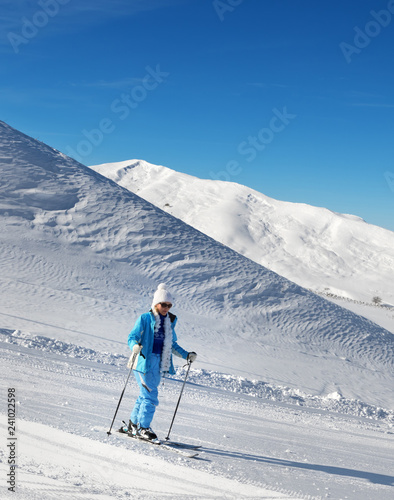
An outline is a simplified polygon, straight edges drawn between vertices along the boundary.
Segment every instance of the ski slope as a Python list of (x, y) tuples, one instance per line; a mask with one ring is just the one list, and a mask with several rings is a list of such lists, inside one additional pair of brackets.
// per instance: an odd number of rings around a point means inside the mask
[[(0, 294), (0, 375), (2, 386), (17, 389), (18, 470), (19, 498), (203, 498), (389, 498), (392, 492), (393, 420), (393, 335), (373, 322), (328, 301), (230, 249), (99, 174), (56, 151), (0, 122)], [(174, 438), (195, 442), (203, 446), (200, 459), (191, 462), (165, 451), (106, 434), (127, 374), (127, 336), (137, 316), (148, 308), (158, 282), (167, 282), (175, 297), (174, 312), (179, 318), (177, 332), (181, 347), (198, 352), (174, 431)], [(180, 388), (183, 373), (180, 365), (177, 378), (166, 380), (153, 428), (163, 437), (168, 428)], [(131, 382), (117, 419), (127, 419), (137, 388)], [(7, 467), (7, 449), (1, 448), (2, 499)], [(1, 420), (2, 442), (6, 443), (7, 419), (4, 413)]]
[[(96, 351), (2, 329), (0, 333), (1, 383), (4, 388), (12, 383), (16, 387), (17, 409), (17, 454), (18, 460), (17, 495), (6, 490), (5, 483), (7, 455), (3, 447), (0, 452), (1, 498), (16, 498), (25, 500), (68, 499), (198, 499), (312, 499), (391, 500), (394, 485), (393, 468), (393, 420), (360, 417), (311, 407), (307, 404), (295, 404), (247, 395), (241, 388), (236, 392), (207, 382), (197, 369), (191, 368), (193, 383), (187, 384), (171, 433), (172, 439), (202, 446), (198, 458), (186, 459), (174, 453), (112, 433), (106, 435), (126, 379), (126, 357), (115, 357)], [(154, 422), (154, 428), (162, 438), (167, 435), (185, 372), (180, 368), (176, 377), (165, 381)], [(130, 381), (120, 407), (117, 425), (127, 418), (138, 391), (135, 383)], [(0, 424), (3, 441), (7, 432), (5, 414)], [(211, 373), (212, 379), (221, 375)]]

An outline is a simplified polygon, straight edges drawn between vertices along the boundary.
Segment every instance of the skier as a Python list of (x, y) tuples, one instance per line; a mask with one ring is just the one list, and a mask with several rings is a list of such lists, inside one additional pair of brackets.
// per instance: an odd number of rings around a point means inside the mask
[(173, 304), (173, 297), (163, 282), (155, 291), (150, 312), (140, 315), (128, 337), (128, 344), (130, 348), (138, 357), (134, 366), (134, 375), (140, 388), (140, 392), (130, 416), (128, 427), (128, 433), (133, 436), (137, 436), (149, 440), (156, 440), (157, 436), (150, 427), (156, 408), (159, 404), (158, 395), (158, 388), (162, 376), (167, 373), (175, 374), (172, 358), (172, 354), (185, 359), (191, 364), (198, 355), (194, 352), (187, 352), (176, 343), (177, 337), (174, 329), (178, 318), (169, 311)]

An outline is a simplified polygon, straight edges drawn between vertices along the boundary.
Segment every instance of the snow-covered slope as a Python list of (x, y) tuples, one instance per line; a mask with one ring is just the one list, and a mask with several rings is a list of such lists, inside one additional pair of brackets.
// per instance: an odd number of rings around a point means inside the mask
[[(0, 497), (24, 499), (155, 499), (298, 499), (346, 498), (350, 500), (391, 499), (393, 483), (393, 336), (382, 328), (305, 290), (217, 242), (91, 170), (0, 122), (0, 385), (9, 390), (3, 396), (0, 430), (3, 446), (0, 450)], [(116, 434), (106, 435), (127, 376), (127, 335), (138, 314), (149, 308), (155, 286), (166, 280), (176, 297), (174, 311), (179, 317), (177, 329), (180, 344), (187, 349), (195, 349), (199, 355), (192, 367), (172, 433), (172, 439), (201, 445), (199, 459), (187, 460), (170, 452)], [(177, 375), (160, 387), (160, 402), (153, 426), (161, 437), (168, 431), (186, 369), (179, 365)], [(114, 427), (127, 418), (139, 388), (130, 378)], [(10, 459), (17, 463), (15, 493), (8, 490), (12, 482)], [(14, 401), (16, 414), (16, 435), (12, 436)]]
[(175, 171), (163, 166), (152, 165), (140, 159), (99, 165), (90, 167), (166, 211), (251, 259), (301, 285), (312, 290), (370, 303), (374, 297), (380, 297), (383, 302), (394, 305), (394, 232), (368, 224), (358, 217), (336, 213), (326, 209), (303, 204), (277, 201), (247, 187), (231, 182), (201, 179)]
[[(126, 357), (110, 355), (71, 344), (0, 329), (0, 386), (15, 389), (10, 394), (16, 401), (16, 447), (17, 469), (15, 494), (7, 490), (8, 454), (5, 446), (0, 448), (0, 499), (37, 500), (93, 500), (153, 500), (174, 499), (178, 500), (305, 499), (392, 500), (394, 443), (392, 431), (393, 413), (389, 419), (359, 417), (312, 408), (299, 397), (297, 405), (276, 401), (273, 393), (269, 399), (242, 394), (242, 380), (237, 391), (226, 390), (226, 377), (218, 377), (219, 386), (211, 383), (216, 379), (200, 377), (199, 371), (192, 368), (193, 384), (187, 383), (171, 434), (172, 439), (201, 446), (197, 459), (186, 459), (170, 452), (115, 434), (107, 434), (126, 376)], [(154, 419), (154, 428), (162, 438), (167, 435), (185, 372), (172, 379), (167, 379), (160, 389), (160, 403)], [(139, 389), (131, 379), (118, 412), (115, 429), (127, 418)], [(1, 414), (0, 433), (5, 445), (8, 430), (6, 414)], [(227, 383), (235, 383), (237, 379), (228, 377)], [(253, 389), (244, 380), (243, 388)]]
[(53, 336), (85, 346), (103, 350), (127, 352), (126, 336), (137, 315), (149, 307), (153, 291), (159, 282), (167, 282), (176, 296), (174, 311), (180, 317), (178, 334), (184, 347), (198, 351), (202, 368), (288, 386), (313, 394), (324, 395), (337, 391), (345, 396), (388, 407), (393, 407), (393, 369), (394, 339), (393, 335), (369, 321), (323, 299), (226, 247), (88, 168), (1, 123), (0, 157), (4, 159), (1, 168), (1, 318), (3, 326)]

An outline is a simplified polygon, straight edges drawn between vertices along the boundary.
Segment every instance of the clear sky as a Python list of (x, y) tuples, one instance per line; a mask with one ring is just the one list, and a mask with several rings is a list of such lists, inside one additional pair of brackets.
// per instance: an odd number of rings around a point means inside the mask
[(141, 159), (203, 178), (220, 178), (247, 185), (273, 198), (325, 207), (337, 212), (356, 214), (371, 223), (394, 230), (394, 0), (333, 0), (329, 2), (295, 0), (1, 0), (0, 73), (0, 119), (88, 165), (132, 159)]

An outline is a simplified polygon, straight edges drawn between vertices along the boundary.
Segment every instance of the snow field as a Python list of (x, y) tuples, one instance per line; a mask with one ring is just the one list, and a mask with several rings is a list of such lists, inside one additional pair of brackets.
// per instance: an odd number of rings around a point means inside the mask
[[(17, 416), (18, 498), (119, 498), (193, 498), (197, 499), (226, 498), (309, 498), (390, 499), (394, 482), (392, 474), (394, 440), (393, 425), (384, 421), (368, 419), (253, 397), (191, 382), (187, 383), (171, 435), (171, 439), (202, 445), (199, 459), (185, 459), (176, 454), (117, 434), (106, 435), (126, 379), (127, 369), (103, 354), (96, 358), (72, 357), (69, 349), (43, 351), (35, 348), (33, 343), (27, 347), (0, 341), (1, 381), (3, 386), (8, 386), (11, 374), (17, 397)], [(161, 437), (166, 436), (183, 379), (179, 378), (165, 381), (153, 426)], [(136, 384), (131, 378), (116, 420), (115, 429), (127, 419), (137, 392)], [(0, 429), (4, 441), (6, 417), (2, 414)], [(1, 450), (2, 475), (5, 468), (6, 452)]]

